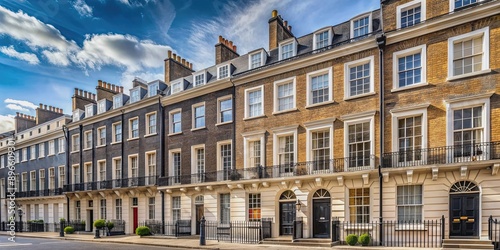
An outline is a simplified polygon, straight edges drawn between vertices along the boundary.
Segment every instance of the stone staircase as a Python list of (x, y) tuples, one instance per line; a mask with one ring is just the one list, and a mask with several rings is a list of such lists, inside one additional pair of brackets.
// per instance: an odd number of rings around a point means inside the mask
[(328, 238), (324, 239), (315, 238), (297, 239), (293, 240), (292, 237), (280, 237), (276, 238), (267, 238), (260, 243), (261, 244), (272, 245), (287, 245), (294, 246), (315, 247), (326, 247), (330, 248), (331, 246), (331, 239)]
[(494, 249), (492, 242), (490, 240), (474, 239), (445, 239), (444, 238), (442, 250), (453, 249)]

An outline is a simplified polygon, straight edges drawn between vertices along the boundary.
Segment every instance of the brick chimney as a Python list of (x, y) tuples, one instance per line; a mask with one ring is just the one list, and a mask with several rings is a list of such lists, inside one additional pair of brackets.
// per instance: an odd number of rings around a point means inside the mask
[(62, 109), (50, 106), (44, 105), (40, 103), (38, 108), (36, 110), (36, 125), (38, 125), (64, 115)]
[(77, 109), (85, 110), (85, 105), (93, 103), (95, 104), (96, 102), (96, 94), (89, 92), (81, 90), (82, 89), (75, 88), (74, 90), (74, 94), (72, 98), (72, 111), (76, 110)]
[(219, 36), (219, 38), (218, 42), (215, 46), (215, 63), (216, 65), (227, 61), (236, 58), (240, 56), (237, 52), (237, 48), (233, 43), (233, 42), (226, 39), (221, 36)]
[(36, 121), (35, 117), (16, 112), (16, 115), (14, 119), (15, 121), (15, 129), (16, 133), (29, 129), (35, 126), (36, 126)]
[(113, 96), (119, 93), (123, 93), (123, 87), (116, 86), (116, 85), (104, 82), (105, 81), (98, 80), (98, 84), (96, 87), (97, 98), (96, 100), (98, 101), (104, 99), (106, 99), (110, 101), (113, 101)]
[(191, 75), (194, 71), (192, 69), (192, 64), (169, 50), (168, 53), (168, 58), (164, 60), (165, 64), (165, 83), (169, 86), (171, 81), (177, 79)]
[(289, 38), (294, 37), (291, 30), (292, 28), (288, 23), (288, 22), (283, 20), (279, 14), (278, 16), (278, 12), (277, 10), (273, 10), (271, 19), (269, 19), (269, 50), (274, 50), (272, 49), (278, 48), (278, 46), (280, 42)]

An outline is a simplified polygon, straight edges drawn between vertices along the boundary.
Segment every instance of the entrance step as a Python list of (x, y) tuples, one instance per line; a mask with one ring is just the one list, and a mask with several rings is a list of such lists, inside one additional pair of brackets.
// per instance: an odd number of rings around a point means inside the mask
[(304, 238), (292, 240), (292, 238), (290, 237), (281, 237), (279, 238), (269, 238), (264, 240), (259, 244), (278, 245), (303, 246), (308, 247), (331, 247), (331, 239)]
[(444, 239), (443, 242), (443, 250), (446, 249), (494, 249), (494, 247), (491, 241), (490, 240), (472, 239)]

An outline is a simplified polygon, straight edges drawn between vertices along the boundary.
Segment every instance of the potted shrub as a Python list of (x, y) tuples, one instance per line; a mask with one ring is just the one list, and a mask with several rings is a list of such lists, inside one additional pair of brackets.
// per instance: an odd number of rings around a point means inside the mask
[(101, 229), (105, 227), (106, 225), (106, 221), (104, 219), (100, 219), (95, 221), (94, 222), (93, 226), (98, 229)]
[(146, 236), (151, 234), (150, 231), (149, 227), (145, 226), (140, 226), (136, 228), (136, 235), (138, 235), (142, 237), (142, 236)]
[(64, 228), (64, 232), (67, 234), (73, 234), (75, 230), (72, 226), (68, 226)]
[(358, 241), (358, 236), (354, 234), (349, 234), (346, 238), (346, 243), (350, 246), (355, 246)]
[(363, 234), (359, 237), (359, 238), (358, 242), (363, 246), (368, 246), (370, 242), (371, 238), (371, 236), (367, 233)]
[(112, 234), (110, 233), (111, 231), (114, 227), (114, 223), (110, 221), (107, 221), (106, 223), (107, 231), (108, 229), (107, 234), (109, 236)]

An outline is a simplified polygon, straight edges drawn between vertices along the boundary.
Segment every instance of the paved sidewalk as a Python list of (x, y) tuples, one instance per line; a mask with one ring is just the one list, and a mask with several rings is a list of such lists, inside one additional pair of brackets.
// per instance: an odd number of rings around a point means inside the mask
[[(28, 232), (24, 233), (16, 233), (16, 237), (48, 238), (50, 239), (85, 241), (98, 242), (145, 245), (177, 248), (196, 249), (260, 249), (265, 249), (288, 250), (291, 248), (298, 249), (327, 249), (344, 250), (373, 249), (371, 250), (380, 249), (397, 249), (412, 250), (410, 249), (426, 250), (423, 248), (400, 248), (378, 247), (353, 247), (345, 246), (323, 247), (315, 247), (297, 246), (281, 245), (259, 244), (244, 244), (221, 242), (207, 240), (206, 246), (199, 246), (199, 238), (195, 237), (188, 237), (176, 238), (161, 236), (141, 237), (134, 235), (111, 236), (103, 237), (100, 239), (94, 239), (94, 236), (90, 234), (75, 234), (67, 235), (64, 237), (59, 237), (59, 233), (49, 232), (40, 232), (32, 233)], [(8, 237), (8, 232), (0, 232), (0, 237)], [(434, 248), (435, 250), (440, 248)]]

